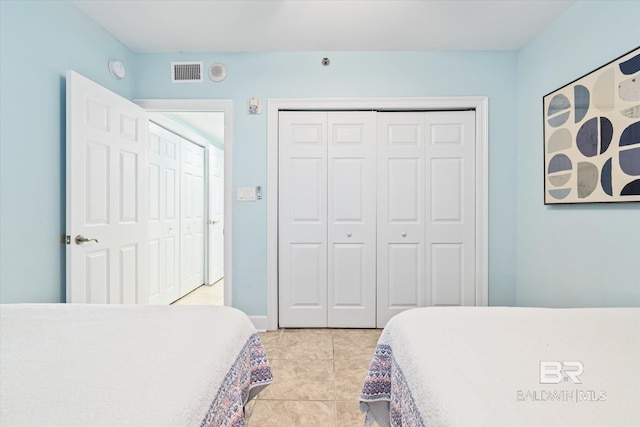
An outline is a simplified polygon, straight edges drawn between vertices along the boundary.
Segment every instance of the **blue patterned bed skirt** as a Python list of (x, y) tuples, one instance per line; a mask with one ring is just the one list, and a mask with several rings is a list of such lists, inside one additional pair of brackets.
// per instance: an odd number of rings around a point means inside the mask
[(394, 358), (391, 346), (384, 344), (378, 344), (368, 371), (360, 398), (360, 409), (367, 414), (367, 425), (371, 425), (374, 420), (382, 427), (423, 427), (424, 423), (416, 405), (401, 369)]
[(273, 381), (272, 375), (265, 351), (258, 334), (254, 333), (247, 341), (223, 381), (200, 426), (219, 427), (244, 427), (244, 405), (252, 398)]

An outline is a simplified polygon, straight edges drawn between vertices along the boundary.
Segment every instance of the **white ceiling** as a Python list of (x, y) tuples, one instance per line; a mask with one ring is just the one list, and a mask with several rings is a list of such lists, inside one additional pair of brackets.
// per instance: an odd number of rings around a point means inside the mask
[(281, 51), (383, 51), (406, 50), (517, 50), (525, 45), (570, 6), (576, 0), (259, 0), (72, 0), (73, 3), (133, 51), (139, 53), (180, 52), (258, 52)]
[(163, 113), (166, 117), (179, 125), (186, 125), (194, 129), (211, 142), (215, 142), (221, 145), (224, 143), (224, 112), (174, 112), (172, 113)]

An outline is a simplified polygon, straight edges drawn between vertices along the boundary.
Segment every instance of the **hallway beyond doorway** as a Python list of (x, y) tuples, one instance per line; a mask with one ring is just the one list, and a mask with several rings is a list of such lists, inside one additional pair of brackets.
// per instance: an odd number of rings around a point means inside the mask
[(201, 285), (188, 294), (172, 303), (172, 305), (209, 305), (224, 306), (224, 278), (211, 285)]

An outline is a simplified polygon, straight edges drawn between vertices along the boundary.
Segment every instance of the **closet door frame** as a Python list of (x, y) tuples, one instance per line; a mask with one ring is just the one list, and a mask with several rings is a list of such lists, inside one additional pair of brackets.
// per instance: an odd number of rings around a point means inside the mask
[(476, 281), (475, 298), (476, 306), (488, 306), (488, 97), (439, 97), (435, 98), (356, 98), (334, 99), (268, 99), (267, 172), (267, 184), (266, 188), (267, 212), (267, 330), (276, 330), (278, 326), (278, 141), (279, 111), (341, 111), (360, 110), (403, 111), (425, 111), (474, 110), (475, 114), (476, 174), (475, 178), (476, 210), (476, 267), (475, 271)]

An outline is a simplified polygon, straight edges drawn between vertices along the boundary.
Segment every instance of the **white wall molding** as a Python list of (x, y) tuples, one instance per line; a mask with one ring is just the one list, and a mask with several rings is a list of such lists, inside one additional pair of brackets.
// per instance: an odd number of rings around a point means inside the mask
[(261, 332), (265, 331), (269, 329), (268, 326), (267, 316), (248, 316), (251, 321), (256, 329), (260, 332)]
[(267, 330), (274, 330), (278, 328), (278, 148), (278, 115), (280, 110), (340, 110), (344, 111), (353, 110), (423, 111), (438, 110), (461, 110), (472, 109), (476, 111), (476, 195), (476, 233), (476, 304), (480, 306), (488, 306), (488, 97), (434, 97), (432, 98), (356, 98), (334, 99), (269, 99), (267, 107), (267, 184), (266, 188), (267, 212)]

